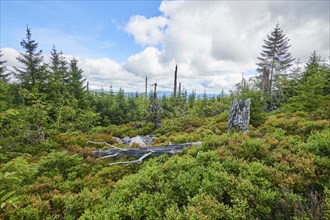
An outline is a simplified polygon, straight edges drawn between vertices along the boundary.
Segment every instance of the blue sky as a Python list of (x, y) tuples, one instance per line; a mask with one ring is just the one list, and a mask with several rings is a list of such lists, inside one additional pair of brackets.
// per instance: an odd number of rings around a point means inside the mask
[(1, 0), (1, 47), (11, 47), (20, 50), (20, 42), (25, 35), (26, 24), (28, 24), (32, 31), (34, 39), (39, 43), (39, 47), (45, 51), (50, 51), (53, 45), (65, 53), (78, 56), (89, 57), (98, 57), (109, 56), (118, 62), (122, 62), (129, 56), (141, 50), (141, 45), (136, 44), (133, 37), (123, 30), (124, 26), (131, 16), (140, 14), (149, 17), (160, 15), (159, 9), (160, 1), (30, 1), (6, 1)]
[(188, 92), (196, 88), (197, 92), (218, 93), (222, 90), (229, 91), (241, 80), (242, 74), (247, 78), (255, 75), (256, 63), (262, 49), (263, 41), (274, 28), (278, 22), (290, 41), (291, 47), (289, 52), (302, 62), (302, 67), (314, 50), (329, 61), (330, 51), (330, 26), (329, 22), (330, 12), (330, 1), (307, 1), (217, 1), (213, 0), (175, 1), (65, 1), (58, 0), (48, 1), (16, 1), (0, 0), (1, 6), (0, 47), (9, 68), (13, 66), (20, 67), (16, 59), (22, 49), (20, 43), (25, 36), (27, 23), (31, 29), (33, 38), (45, 54), (45, 62), (49, 62), (49, 53), (53, 46), (62, 51), (68, 59), (77, 58), (84, 75), (94, 88), (108, 88), (110, 84), (116, 89), (123, 88), (127, 91), (143, 91), (145, 76), (149, 78), (150, 85), (157, 82), (159, 90), (171, 91), (173, 86), (173, 76), (175, 65), (178, 64), (178, 80)]

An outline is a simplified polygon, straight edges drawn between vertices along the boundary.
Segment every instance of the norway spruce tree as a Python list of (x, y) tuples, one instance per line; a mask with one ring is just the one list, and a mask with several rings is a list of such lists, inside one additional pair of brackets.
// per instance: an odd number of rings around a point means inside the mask
[(19, 57), (15, 58), (24, 66), (21, 68), (14, 67), (15, 71), (14, 73), (17, 79), (19, 80), (21, 87), (27, 89), (31, 91), (33, 88), (38, 87), (37, 91), (42, 90), (47, 79), (47, 72), (43, 60), (42, 50), (38, 50), (38, 44), (32, 38), (31, 30), (27, 26), (26, 33), (26, 38), (21, 41), (21, 45), (25, 51), (24, 53), (21, 52)]
[(86, 80), (86, 78), (83, 78), (82, 74), (83, 72), (83, 70), (78, 67), (78, 60), (74, 58), (70, 61), (68, 74), (69, 78), (69, 82), (68, 84), (70, 93), (74, 96), (75, 99), (79, 100), (80, 103), (83, 102), (86, 97), (86, 92), (85, 88), (84, 83)]
[(257, 71), (259, 72), (263, 72), (263, 78), (262, 80), (268, 84), (266, 87), (268, 91), (264, 91), (270, 100), (272, 99), (272, 95), (273, 91), (279, 89), (275, 87), (276, 81), (281, 74), (285, 73), (286, 70), (292, 66), (294, 59), (290, 53), (289, 50), (290, 47), (289, 42), (290, 39), (284, 34), (278, 23), (270, 35), (267, 35), (267, 38), (262, 46), (262, 52), (260, 53), (260, 57), (257, 57), (259, 61), (256, 65), (258, 66)]
[(285, 109), (287, 111), (295, 111), (299, 110), (311, 113), (312, 117), (320, 118), (329, 119), (329, 111), (330, 89), (329, 81), (330, 77), (330, 68), (327, 64), (323, 62), (323, 58), (314, 51), (306, 65), (305, 70), (302, 74), (301, 78), (297, 85), (292, 88), (294, 91), (293, 96), (288, 99), (288, 104)]
[[(9, 99), (10, 88), (8, 82), (7, 84), (8, 80), (9, 73), (6, 73), (6, 67), (5, 65), (6, 61), (2, 59), (3, 54), (1, 53), (1, 49), (0, 51), (0, 113), (2, 110), (6, 110), (8, 106), (8, 101), (10, 98)], [(1, 124), (0, 122), (0, 126), (1, 128)]]
[(321, 68), (325, 66), (322, 66), (322, 59), (320, 55), (315, 51), (314, 51), (309, 58), (309, 59), (306, 64), (305, 70), (302, 75), (301, 80), (302, 82), (307, 81), (307, 78), (312, 75), (317, 74)]
[(2, 52), (0, 50), (0, 80), (6, 82), (8, 81), (8, 77), (10, 74), (11, 73), (6, 73), (6, 69), (7, 71), (5, 64), (8, 61), (4, 60), (3, 60), (2, 56), (3, 56)]
[(49, 95), (56, 99), (56, 97), (59, 98), (63, 96), (68, 90), (69, 77), (68, 68), (68, 64), (62, 52), (59, 52), (54, 46), (51, 52), (49, 67), (49, 82), (48, 80), (49, 85), (48, 87), (49, 91)]
[(63, 85), (64, 85), (68, 84), (69, 80), (68, 69), (68, 63), (65, 59), (64, 55), (63, 55), (62, 51), (58, 51), (54, 46), (51, 52), (50, 62), (49, 67), (51, 71), (49, 72), (54, 75), (56, 80), (57, 80)]

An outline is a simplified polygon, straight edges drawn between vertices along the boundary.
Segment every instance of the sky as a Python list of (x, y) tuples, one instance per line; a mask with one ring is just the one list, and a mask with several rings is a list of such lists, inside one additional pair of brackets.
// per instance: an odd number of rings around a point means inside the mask
[(132, 1), (84, 1), (72, 0), (32, 1), (0, 0), (0, 31), (0, 47), (3, 55), (2, 59), (7, 60), (8, 70), (12, 66), (21, 67), (16, 58), (22, 50), (20, 43), (25, 37), (27, 24), (31, 30), (33, 39), (39, 43), (38, 48), (43, 50), (45, 62), (49, 62), (49, 54), (55, 44), (56, 49), (63, 52), (68, 59), (78, 58), (78, 64), (92, 89), (109, 89), (110, 85), (115, 89), (123, 88), (127, 91), (143, 92), (146, 76), (150, 85), (157, 82), (159, 91), (171, 91), (173, 87), (174, 65), (178, 64), (178, 80), (188, 92), (195, 90), (199, 93), (218, 93), (222, 90), (227, 91), (234, 89), (234, 85), (240, 81), (243, 73), (246, 78), (256, 75), (256, 63), (262, 49), (263, 42), (275, 27), (278, 22), (285, 35), (289, 37), (291, 46), (289, 50), (293, 57), (300, 60), (302, 67), (314, 50), (329, 61), (330, 51), (330, 6), (328, 1), (219, 1), (215, 0), (209, 1)]

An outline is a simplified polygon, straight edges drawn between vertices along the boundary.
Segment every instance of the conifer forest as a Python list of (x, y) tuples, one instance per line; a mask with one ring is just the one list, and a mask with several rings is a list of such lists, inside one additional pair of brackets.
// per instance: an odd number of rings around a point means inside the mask
[[(163, 95), (157, 92), (157, 83), (142, 93), (126, 93), (124, 88), (106, 91), (88, 89), (88, 80), (82, 76), (84, 72), (76, 58), (68, 59), (55, 45), (46, 59), (33, 34), (33, 28), (28, 27), (20, 45), (22, 50), (17, 60), (23, 67), (15, 67), (9, 71), (2, 52), (0, 66), (0, 219), (151, 219), (330, 219), (330, 74), (329, 57), (321, 57), (317, 51), (310, 51), (309, 61), (298, 66), (299, 60), (290, 53), (290, 39), (278, 23), (265, 38), (259, 55), (255, 60), (258, 74), (249, 79), (243, 78), (229, 93), (221, 91), (215, 96), (187, 91), (176, 82), (181, 66), (173, 67), (174, 87), (170, 95)], [(249, 123), (242, 127), (238, 118), (237, 127), (229, 125), (236, 110), (232, 106), (239, 108), (245, 106), (243, 121)]]

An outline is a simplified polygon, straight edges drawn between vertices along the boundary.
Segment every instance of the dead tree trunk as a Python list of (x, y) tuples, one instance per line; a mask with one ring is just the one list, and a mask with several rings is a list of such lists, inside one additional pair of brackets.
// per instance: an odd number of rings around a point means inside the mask
[(155, 101), (157, 98), (157, 83), (155, 83), (151, 86), (154, 86), (154, 93), (153, 100)]
[(149, 156), (159, 156), (165, 154), (171, 156), (175, 154), (180, 153), (182, 152), (184, 148), (194, 146), (199, 146), (203, 143), (199, 142), (194, 142), (164, 146), (158, 146), (146, 148), (118, 148), (105, 142), (97, 142), (89, 141), (86, 143), (96, 144), (100, 144), (109, 146), (113, 148), (114, 149), (108, 150), (101, 150), (95, 151), (94, 150), (93, 155), (97, 157), (101, 157), (102, 159), (106, 158), (119, 157), (123, 157), (125, 156), (138, 158), (137, 160), (111, 163), (109, 165), (121, 164), (125, 164), (127, 165), (135, 163), (140, 163), (144, 160), (143, 159)]
[(175, 68), (174, 83), (174, 97), (176, 97), (177, 87), (177, 64)]
[(149, 97), (148, 96), (147, 83), (148, 80), (146, 76), (145, 81), (145, 98)]
[(153, 99), (151, 104), (147, 112), (146, 120), (147, 122), (151, 122), (156, 126), (154, 127), (159, 128), (161, 125), (161, 120), (159, 116), (159, 114), (162, 110), (159, 103), (157, 99), (157, 83), (155, 83), (151, 86), (154, 86), (154, 90)]
[(233, 128), (243, 131), (247, 131), (248, 129), (249, 122), (250, 118), (250, 103), (251, 103), (250, 99), (248, 99), (244, 101), (242, 100), (240, 100), (239, 104), (238, 102), (236, 98), (232, 101), (231, 106), (231, 108), (228, 123), (228, 130), (232, 129)]

